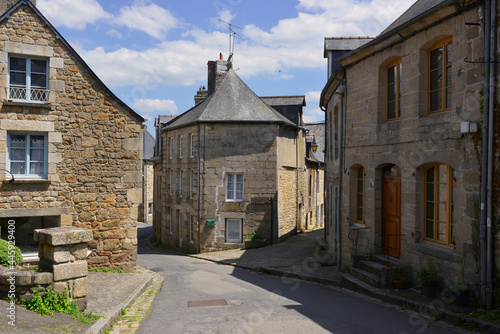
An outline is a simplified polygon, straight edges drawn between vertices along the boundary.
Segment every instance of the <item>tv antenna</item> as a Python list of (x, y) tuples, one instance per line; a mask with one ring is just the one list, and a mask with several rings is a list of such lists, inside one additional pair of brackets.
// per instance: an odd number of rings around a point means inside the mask
[(229, 56), (227, 62), (230, 63), (232, 59), (232, 57), (234, 53), (235, 39), (237, 38), (242, 39), (242, 37), (236, 33), (233, 27), (242, 30), (243, 28), (237, 26), (225, 21), (224, 21), (220, 19), (217, 20), (228, 25), (229, 35)]

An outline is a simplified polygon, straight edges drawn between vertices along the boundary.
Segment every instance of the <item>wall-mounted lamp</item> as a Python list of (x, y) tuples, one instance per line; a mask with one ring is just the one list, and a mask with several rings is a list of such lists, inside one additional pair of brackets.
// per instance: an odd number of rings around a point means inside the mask
[(313, 152), (316, 152), (318, 147), (318, 146), (315, 142), (313, 143), (312, 143), (311, 147)]

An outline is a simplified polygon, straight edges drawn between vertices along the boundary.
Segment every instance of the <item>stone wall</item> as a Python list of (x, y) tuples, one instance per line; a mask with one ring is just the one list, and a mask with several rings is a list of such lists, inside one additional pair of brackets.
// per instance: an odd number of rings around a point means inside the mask
[[(476, 232), (479, 182), (479, 168), (472, 134), (461, 134), (460, 127), (462, 121), (479, 122), (481, 118), (479, 110), (479, 90), (482, 86), (481, 65), (464, 63), (463, 58), (482, 59), (482, 39), (480, 26), (466, 26), (465, 22), (479, 22), (477, 10), (470, 10), (426, 30), (392, 47), (387, 48), (351, 66), (345, 61), (347, 68), (347, 104), (345, 135), (345, 161), (342, 192), (343, 262), (350, 263), (352, 253), (347, 236), (351, 228), (368, 227), (358, 245), (358, 252), (381, 252), (374, 241), (381, 232), (382, 197), (381, 182), (384, 166), (395, 165), (400, 169), (401, 181), (401, 263), (410, 266), (416, 271), (423, 265), (433, 264), (448, 285), (464, 282), (477, 284), (474, 236)], [(453, 182), (452, 244), (444, 246), (425, 242), (423, 236), (424, 207), (423, 200), (424, 179), (423, 169), (431, 163), (441, 163), (453, 167)], [(434, 114), (427, 114), (427, 74), (428, 48), (438, 41), (448, 36), (452, 36), (453, 50), (451, 110)], [(386, 65), (396, 58), (401, 58), (403, 71), (401, 106), (401, 119), (385, 122), (385, 87)], [(365, 221), (363, 225), (355, 224), (353, 205), (355, 196), (353, 167), (360, 165), (365, 168)], [(334, 173), (329, 172), (329, 177), (335, 177)]]
[(0, 209), (2, 217), (9, 218), (11, 209), (22, 210), (31, 209), (30, 214), (37, 215), (37, 210), (45, 208), (59, 208), (65, 212), (61, 217), (61, 223), (94, 230), (94, 240), (89, 243), (94, 255), (88, 260), (91, 267), (118, 266), (125, 270), (133, 270), (136, 262), (136, 224), (138, 217), (138, 207), (141, 202), (142, 177), (141, 173), (142, 137), (143, 128), (140, 120), (118, 101), (111, 98), (103, 88), (87, 71), (73, 54), (39, 17), (27, 6), (22, 6), (0, 25), (0, 86), (7, 87), (8, 59), (9, 53), (48, 58), (50, 65), (49, 80), (50, 96), (48, 104), (19, 103), (6, 101), (6, 91), (3, 87), (0, 93), (1, 110), (0, 117), (0, 168), (6, 168), (7, 135), (9, 131), (43, 132), (48, 134), (48, 178), (44, 180), (17, 180), (13, 183), (3, 182), (0, 187)]

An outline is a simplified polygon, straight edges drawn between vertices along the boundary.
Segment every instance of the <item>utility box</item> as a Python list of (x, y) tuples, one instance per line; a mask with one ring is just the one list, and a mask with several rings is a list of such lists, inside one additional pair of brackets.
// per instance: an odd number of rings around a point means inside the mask
[(207, 221), (206, 225), (210, 227), (214, 227), (215, 225), (215, 220), (213, 219), (207, 219)]

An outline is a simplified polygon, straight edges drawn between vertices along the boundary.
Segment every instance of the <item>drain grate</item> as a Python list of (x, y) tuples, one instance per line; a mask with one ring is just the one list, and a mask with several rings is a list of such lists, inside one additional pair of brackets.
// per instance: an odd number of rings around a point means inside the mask
[(189, 301), (187, 302), (187, 306), (190, 307), (201, 307), (220, 306), (226, 306), (228, 305), (226, 301), (223, 299), (218, 299), (214, 300), (207, 300)]

